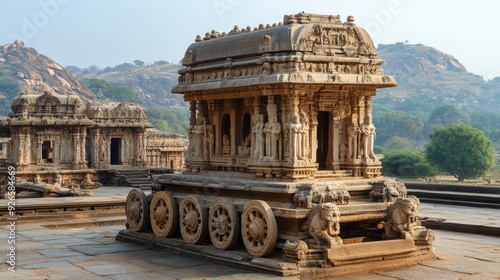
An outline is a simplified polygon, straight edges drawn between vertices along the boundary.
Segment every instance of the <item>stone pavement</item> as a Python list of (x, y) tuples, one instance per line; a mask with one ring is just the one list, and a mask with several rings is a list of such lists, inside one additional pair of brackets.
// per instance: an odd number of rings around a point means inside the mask
[[(179, 256), (174, 253), (151, 250), (143, 246), (116, 241), (115, 236), (124, 226), (110, 226), (54, 230), (48, 229), (41, 226), (27, 226), (18, 227), (16, 237), (16, 272), (8, 271), (9, 264), (3, 262), (0, 266), (0, 279), (155, 279), (279, 279), (294, 280), (300, 277), (281, 277), (212, 263)], [(459, 233), (437, 230), (435, 244), (438, 260), (400, 269), (379, 271), (342, 277), (342, 279), (472, 279), (500, 279), (500, 238), (466, 233)], [(6, 239), (2, 238), (3, 242), (0, 247), (4, 260), (8, 249)], [(0, 231), (1, 236), (7, 236), (7, 230), (3, 228)]]
[[(2, 262), (0, 266), (0, 279), (183, 279), (246, 279), (250, 280), (269, 279), (299, 279), (299, 277), (281, 277), (184, 257), (171, 252), (163, 252), (148, 249), (144, 246), (116, 241), (115, 236), (125, 226), (82, 226), (78, 228), (52, 229), (43, 226), (43, 222), (36, 225), (20, 221), (16, 222), (16, 272), (8, 272), (7, 256), (10, 246), (7, 242), (10, 231), (4, 223), (0, 228), (0, 250)], [(341, 277), (343, 279), (494, 279), (500, 279), (500, 237), (440, 230), (436, 230), (436, 239), (434, 245), (438, 260), (409, 267)], [(500, 230), (500, 209), (463, 207), (422, 203), (419, 217), (435, 220), (440, 220), (464, 226), (486, 226)], [(112, 188), (106, 187), (96, 190), (95, 200), (124, 199), (130, 188)], [(54, 202), (52, 198), (16, 200), (22, 204), (65, 203), (82, 198), (57, 198)]]

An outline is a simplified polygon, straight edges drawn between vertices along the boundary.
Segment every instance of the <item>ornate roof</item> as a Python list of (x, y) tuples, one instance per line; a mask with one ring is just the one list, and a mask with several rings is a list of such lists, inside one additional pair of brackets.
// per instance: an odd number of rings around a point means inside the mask
[(204, 38), (199, 37), (188, 47), (183, 60), (184, 68), (180, 70), (179, 85), (174, 88), (173, 92), (184, 92), (201, 90), (277, 83), (354, 84), (369, 84), (375, 87), (387, 87), (396, 85), (395, 78), (384, 75), (379, 66), (384, 62), (377, 57), (376, 49), (367, 31), (355, 25), (353, 16), (347, 17), (347, 21), (342, 22), (339, 16), (301, 13), (284, 17), (284, 24), (262, 25), (253, 29), (249, 27), (240, 30), (237, 26), (228, 33), (221, 33), (214, 30), (206, 34)]
[(71, 93), (67, 95), (58, 94), (52, 91), (36, 92), (29, 91), (25, 91), (20, 93), (13, 101), (11, 105), (11, 108), (14, 113), (21, 113), (26, 110), (30, 113), (41, 113), (43, 107), (48, 105), (51, 107), (59, 107), (59, 112), (66, 112), (68, 111), (77, 113), (81, 112), (81, 108), (83, 104), (82, 100), (75, 94)]
[(134, 127), (138, 126), (143, 127), (152, 127), (152, 125), (147, 122), (147, 115), (145, 110), (142, 106), (134, 104), (122, 102), (110, 102), (108, 103), (94, 103), (88, 105), (87, 116), (92, 120), (99, 124), (106, 126), (123, 126)]

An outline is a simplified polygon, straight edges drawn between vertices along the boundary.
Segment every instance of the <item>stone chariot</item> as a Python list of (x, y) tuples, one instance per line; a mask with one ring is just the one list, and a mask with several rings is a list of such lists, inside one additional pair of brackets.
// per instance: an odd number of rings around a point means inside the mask
[(435, 257), (432, 246), (434, 234), (420, 225), (417, 219), (419, 201), (415, 196), (407, 196), (404, 184), (381, 176), (381, 164), (373, 152), (375, 128), (372, 122), (372, 99), (377, 89), (396, 86), (395, 78), (384, 74), (372, 40), (366, 31), (356, 26), (351, 15), (343, 23), (339, 17), (302, 13), (284, 17), (284, 23), (241, 29), (236, 26), (229, 33), (213, 31), (197, 37), (185, 54), (178, 84), (172, 92), (184, 94), (185, 100), (190, 102), (189, 147), (186, 156), (186, 166), (184, 174), (170, 174), (157, 177), (149, 195), (135, 188), (128, 194), (126, 208), (128, 229), (119, 234), (124, 236), (152, 230), (157, 241), (181, 235), (184, 244), (210, 244), (221, 250), (244, 248), (252, 259), (267, 257), (268, 262), (259, 262), (262, 267), (276, 265), (274, 270), (286, 276), (295, 273), (336, 274), (384, 266), (393, 266)]

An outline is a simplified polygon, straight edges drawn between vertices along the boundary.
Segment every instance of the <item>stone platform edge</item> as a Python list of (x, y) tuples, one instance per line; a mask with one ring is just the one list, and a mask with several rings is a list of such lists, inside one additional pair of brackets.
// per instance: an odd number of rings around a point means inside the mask
[(301, 279), (328, 279), (333, 276), (335, 277), (360, 273), (372, 271), (378, 269), (393, 269), (435, 261), (437, 257), (433, 254), (417, 254), (410, 257), (394, 258), (387, 259), (383, 258), (377, 261), (371, 261), (368, 263), (358, 263), (331, 267), (315, 268), (300, 268), (296, 263), (287, 261), (282, 259), (278, 252), (270, 257), (262, 258), (249, 256), (243, 248), (224, 251), (216, 249), (210, 243), (198, 245), (188, 244), (180, 238), (158, 238), (151, 232), (135, 232), (129, 229), (124, 229), (117, 234), (116, 240), (124, 242), (128, 242), (146, 246), (148, 249), (164, 251), (178, 255), (208, 261), (219, 264), (261, 272), (269, 273), (281, 276), (300, 276)]

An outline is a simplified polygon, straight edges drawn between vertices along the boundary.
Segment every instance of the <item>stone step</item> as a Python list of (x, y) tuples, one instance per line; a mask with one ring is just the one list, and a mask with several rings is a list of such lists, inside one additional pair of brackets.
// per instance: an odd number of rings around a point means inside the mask
[(473, 193), (461, 192), (445, 191), (429, 190), (425, 190), (409, 189), (407, 194), (413, 194), (420, 198), (425, 198), (441, 200), (458, 201), (476, 203), (480, 203), (495, 204), (500, 206), (500, 194), (484, 193)]
[(473, 201), (456, 200), (450, 199), (443, 199), (418, 196), (417, 196), (421, 202), (452, 205), (461, 206), (477, 207), (482, 208), (489, 208), (500, 209), (500, 204), (496, 203), (481, 202)]

